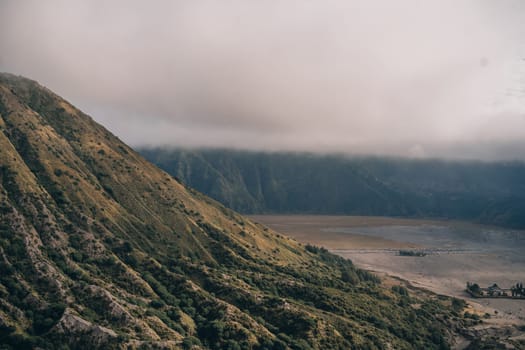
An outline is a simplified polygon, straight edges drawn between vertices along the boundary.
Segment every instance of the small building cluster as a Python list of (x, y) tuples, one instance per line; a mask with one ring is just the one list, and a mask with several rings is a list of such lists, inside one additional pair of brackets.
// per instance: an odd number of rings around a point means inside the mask
[(496, 284), (495, 283), (492, 285), (485, 289), (482, 288), (482, 293), (486, 293), (489, 296), (508, 296), (508, 290), (505, 290), (501, 288)]
[(467, 282), (467, 286), (466, 291), (474, 297), (488, 297), (519, 298), (525, 298), (525, 289), (522, 283), (518, 283), (514, 286), (509, 289), (505, 289), (500, 287), (495, 283), (491, 286), (484, 288), (481, 287), (476, 283)]

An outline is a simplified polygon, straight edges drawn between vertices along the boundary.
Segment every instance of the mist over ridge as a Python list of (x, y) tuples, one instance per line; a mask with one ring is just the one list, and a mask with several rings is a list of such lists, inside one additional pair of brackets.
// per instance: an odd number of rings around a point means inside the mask
[(144, 157), (187, 185), (200, 191), (229, 207), (244, 214), (312, 214), (335, 215), (372, 215), (401, 217), (458, 219), (516, 228), (525, 228), (524, 212), (525, 186), (525, 163), (519, 161), (507, 162), (465, 161), (376, 157), (350, 157), (346, 155), (288, 152), (253, 152), (211, 149), (203, 150), (150, 148), (138, 150)]
[(525, 53), (521, 39), (525, 33), (525, 8), (521, 1), (437, 1), (421, 3), (414, 0), (391, 2), (385, 0), (256, 2), (235, 0), (218, 3), (211, 1), (160, 1), (153, 5), (135, 1), (73, 3), (61, 0), (49, 2), (7, 0), (0, 3), (0, 70), (34, 78), (70, 100), (109, 128), (125, 141), (135, 146), (198, 147), (278, 151), (299, 151), (396, 156), (494, 160), (523, 159), (525, 154)]

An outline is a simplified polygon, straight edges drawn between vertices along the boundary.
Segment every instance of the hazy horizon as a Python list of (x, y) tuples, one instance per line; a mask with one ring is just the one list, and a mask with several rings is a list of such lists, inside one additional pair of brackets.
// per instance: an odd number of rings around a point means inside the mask
[(131, 1), (73, 3), (65, 0), (47, 2), (0, 0), (0, 70), (34, 79), (67, 99), (131, 145), (195, 148), (219, 148), (261, 151), (291, 151), (403, 157), (496, 160), (525, 159), (525, 45), (521, 43), (525, 32), (525, 3), (516, 0), (440, 1), (422, 3), (415, 0), (404, 0), (393, 3), (385, 0), (259, 2), (234, 0), (224, 2), (202, 1), (159, 1), (154, 4)]

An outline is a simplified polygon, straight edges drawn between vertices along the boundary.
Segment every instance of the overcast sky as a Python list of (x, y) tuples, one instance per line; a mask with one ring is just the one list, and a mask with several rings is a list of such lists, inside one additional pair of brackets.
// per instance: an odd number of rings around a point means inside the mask
[(517, 0), (292, 0), (90, 1), (56, 0), (46, 1), (0, 0), (0, 70), (23, 75), (36, 80), (63, 96), (133, 146), (152, 145), (223, 147), (247, 149), (315, 151), (389, 155), (495, 159), (525, 158), (525, 1)]

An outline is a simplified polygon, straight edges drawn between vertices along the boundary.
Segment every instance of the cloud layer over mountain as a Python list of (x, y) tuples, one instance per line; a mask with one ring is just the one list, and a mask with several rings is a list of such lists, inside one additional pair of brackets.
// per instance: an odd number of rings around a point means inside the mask
[(492, 159), (525, 158), (525, 51), (520, 41), (525, 33), (525, 3), (513, 0), (419, 1), (356, 0), (224, 1), (94, 1), (86, 2), (1, 0), (0, 5), (0, 69), (33, 78), (68, 98), (132, 145), (155, 145), (229, 147), (253, 149), (324, 151), (411, 156), (437, 156)]

